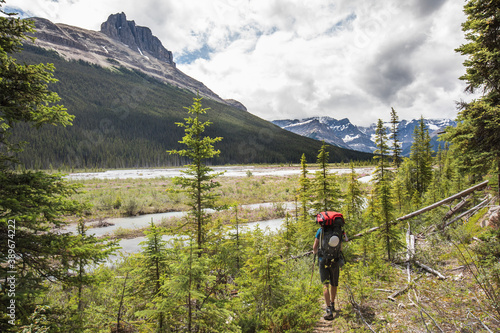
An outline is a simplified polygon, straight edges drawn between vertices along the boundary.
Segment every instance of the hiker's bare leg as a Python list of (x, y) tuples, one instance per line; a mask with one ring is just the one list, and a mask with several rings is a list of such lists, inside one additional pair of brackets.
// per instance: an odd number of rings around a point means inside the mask
[(331, 286), (330, 289), (330, 299), (332, 303), (334, 303), (336, 298), (337, 291), (337, 287)]
[(323, 292), (326, 306), (330, 306), (330, 297), (329, 284), (324, 284), (323, 288)]

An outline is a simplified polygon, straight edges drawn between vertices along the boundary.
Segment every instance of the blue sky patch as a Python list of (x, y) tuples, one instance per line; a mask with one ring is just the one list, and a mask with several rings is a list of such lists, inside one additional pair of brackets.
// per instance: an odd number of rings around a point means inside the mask
[(34, 16), (33, 15), (18, 8), (16, 8), (7, 6), (3, 8), (6, 13), (17, 13), (20, 18), (24, 19), (30, 17)]
[(177, 58), (174, 54), (174, 61), (178, 64), (190, 64), (196, 60), (201, 58), (202, 59), (208, 60), (210, 59), (210, 55), (214, 50), (206, 44), (204, 44), (201, 48), (193, 51), (184, 53), (178, 57)]
[(353, 22), (357, 17), (355, 13), (352, 13), (345, 18), (339, 21), (327, 30), (326, 31), (327, 34), (333, 34), (342, 30), (343, 30)]

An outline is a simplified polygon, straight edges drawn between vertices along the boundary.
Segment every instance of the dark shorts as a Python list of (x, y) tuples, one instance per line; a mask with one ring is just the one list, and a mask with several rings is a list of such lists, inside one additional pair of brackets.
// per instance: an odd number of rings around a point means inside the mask
[(319, 271), (322, 284), (329, 284), (335, 287), (339, 286), (338, 285), (339, 277), (339, 273), (340, 271), (338, 262), (333, 262), (329, 265), (331, 266), (326, 266), (323, 262), (323, 260), (319, 260)]

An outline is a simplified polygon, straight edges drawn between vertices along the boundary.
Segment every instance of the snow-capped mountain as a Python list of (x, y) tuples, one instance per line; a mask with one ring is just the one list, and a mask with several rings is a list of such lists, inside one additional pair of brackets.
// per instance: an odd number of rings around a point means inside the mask
[[(354, 150), (366, 152), (372, 152), (376, 149), (375, 140), (375, 136), (376, 124), (364, 127), (354, 125), (346, 118), (339, 120), (328, 117), (310, 117), (312, 118), (279, 120), (271, 121), (282, 128), (300, 135), (324, 141), (333, 145)], [(403, 120), (399, 122), (398, 131), (398, 138), (402, 145), (403, 155), (408, 156), (410, 152), (410, 148), (413, 142), (413, 134), (419, 120)], [(428, 130), (431, 137), (431, 143), (436, 151), (440, 143), (438, 140), (438, 133), (447, 127), (456, 125), (455, 121), (447, 119), (425, 119), (424, 122)], [(390, 128), (390, 124), (387, 122), (386, 126)], [(391, 129), (388, 129), (389, 134)]]

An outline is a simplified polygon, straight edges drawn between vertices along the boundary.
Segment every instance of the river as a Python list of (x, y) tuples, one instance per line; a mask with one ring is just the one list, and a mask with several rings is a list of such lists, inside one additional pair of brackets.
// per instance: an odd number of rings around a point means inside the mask
[[(69, 174), (66, 178), (74, 180), (97, 179), (125, 179), (129, 178), (142, 179), (159, 178), (164, 177), (168, 178), (173, 177), (183, 176), (183, 168), (166, 168), (164, 169), (139, 169), (109, 170), (101, 172), (93, 172), (75, 173)], [(104, 227), (87, 229), (87, 233), (98, 236), (111, 235), (117, 228), (132, 229), (136, 229), (146, 227), (153, 221), (156, 225), (163, 219), (175, 217), (183, 217), (187, 212), (168, 212), (166, 213), (150, 214), (132, 217), (109, 218), (105, 220), (111, 225)], [(280, 167), (274, 166), (270, 167), (250, 166), (223, 166), (219, 167), (211, 167), (216, 172), (224, 172), (223, 177), (242, 177), (250, 175), (257, 176), (284, 176), (297, 175), (301, 173), (301, 168), (297, 166), (289, 167)], [(242, 225), (242, 230), (250, 230), (258, 227), (269, 230), (270, 232), (278, 230), (285, 219), (274, 219), (272, 220), (253, 222)], [(140, 251), (140, 243), (146, 240), (145, 236), (129, 239), (121, 239), (119, 243), (122, 248), (121, 252), (134, 253)], [(355, 172), (363, 177), (359, 178), (359, 182), (367, 182), (371, 181), (374, 168), (370, 167), (364, 168), (355, 168)], [(350, 168), (343, 168), (335, 169), (331, 168), (331, 173), (343, 174), (352, 172)], [(271, 202), (251, 205), (242, 205), (245, 207), (255, 209), (261, 206), (272, 206)], [(76, 232), (76, 225), (70, 225), (66, 230), (70, 232)], [(293, 203), (286, 203), (287, 209), (293, 209)], [(174, 236), (163, 236), (164, 241)], [(308, 170), (311, 175), (317, 170)]]
[[(170, 212), (127, 217), (109, 218), (104, 220), (110, 225), (103, 227), (92, 227), (86, 230), (86, 234), (92, 234), (99, 237), (103, 236), (110, 235), (116, 230), (120, 228), (127, 229), (138, 229), (146, 227), (150, 225), (151, 221), (155, 224), (159, 223), (164, 219), (172, 218), (176, 217), (180, 218), (185, 216), (187, 212), (178, 211), (176, 212)], [(285, 219), (274, 219), (270, 220), (246, 223), (241, 225), (242, 230), (251, 230), (256, 228), (257, 226), (262, 229), (266, 229), (271, 232), (277, 231)], [(139, 252), (140, 248), (140, 242), (145, 241), (146, 237), (137, 237), (129, 239), (121, 239), (119, 243), (122, 252), (132, 253)], [(261, 203), (259, 204), (242, 205), (243, 208), (256, 209), (260, 207), (271, 207), (274, 203)], [(75, 233), (77, 227), (75, 223), (67, 227), (65, 231)], [(286, 209), (294, 209), (294, 202), (284, 203)], [(170, 239), (174, 236), (163, 236), (164, 241)]]
[[(141, 179), (159, 178), (163, 177), (167, 178), (183, 176), (183, 168), (166, 168), (162, 169), (128, 169), (110, 170), (99, 172), (92, 172), (72, 173), (66, 176), (67, 179), (74, 180), (97, 179)], [(224, 172), (223, 177), (243, 177), (251, 174), (255, 176), (284, 176), (297, 175), (301, 173), (301, 168), (298, 166), (285, 167), (273, 166), (269, 167), (253, 166), (217, 166), (211, 168), (216, 172)], [(355, 172), (361, 175), (373, 173), (374, 168), (370, 167), (364, 168), (355, 168)], [(352, 172), (350, 168), (333, 168), (330, 170), (332, 173), (343, 174)], [(309, 173), (313, 174), (316, 170), (310, 168)]]
[[(275, 232), (280, 228), (283, 223), (284, 219), (274, 219), (270, 220), (264, 221), (245, 223), (240, 226), (240, 231), (243, 232), (256, 229), (258, 227), (263, 230), (270, 232)], [(138, 253), (141, 249), (140, 243), (145, 241), (147, 237), (141, 236), (143, 237), (139, 237), (128, 239), (122, 239), (119, 241), (120, 251), (123, 253)], [(169, 236), (165, 235), (161, 238), (166, 241), (171, 239), (175, 236)]]

